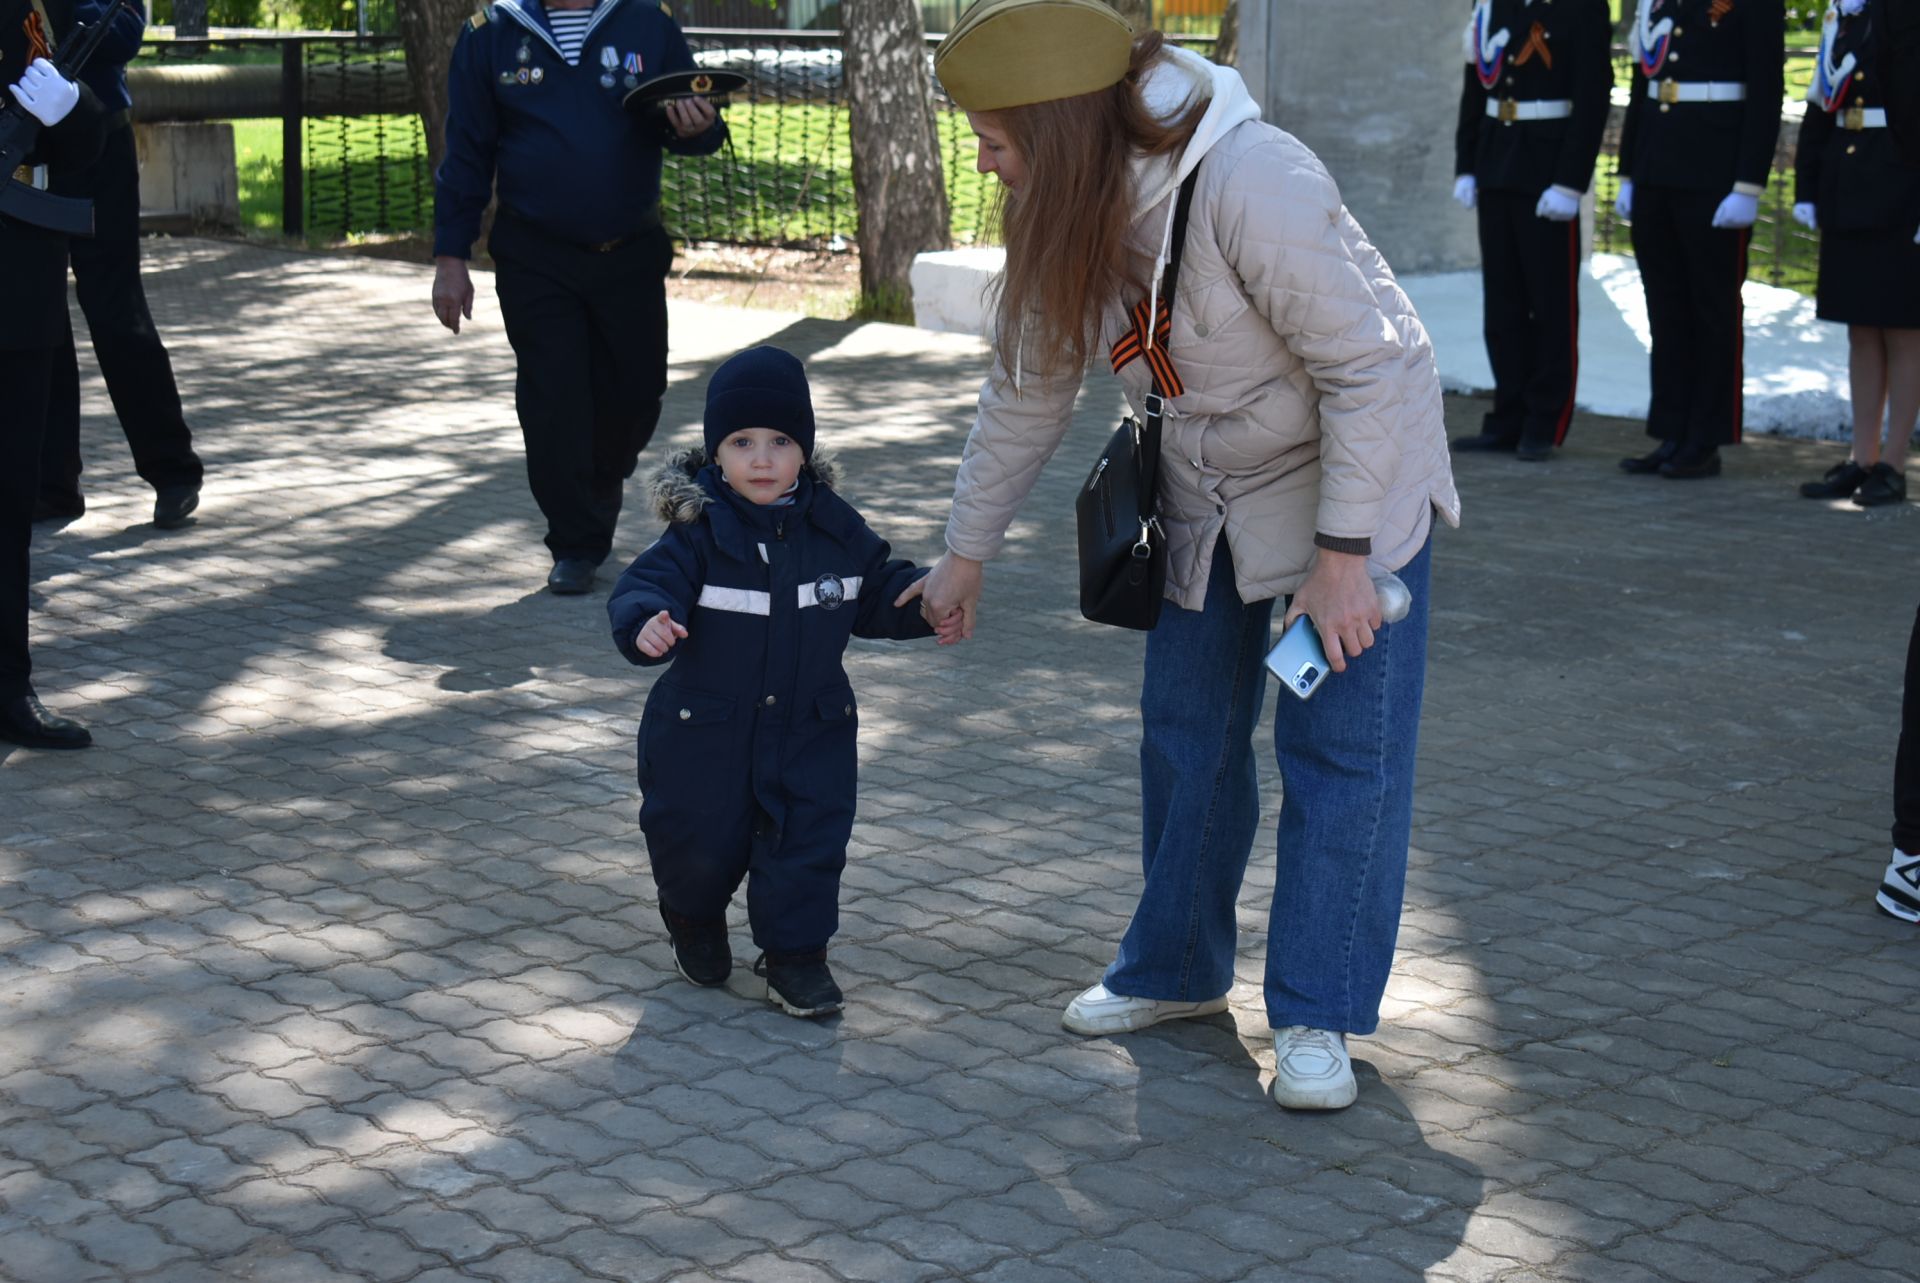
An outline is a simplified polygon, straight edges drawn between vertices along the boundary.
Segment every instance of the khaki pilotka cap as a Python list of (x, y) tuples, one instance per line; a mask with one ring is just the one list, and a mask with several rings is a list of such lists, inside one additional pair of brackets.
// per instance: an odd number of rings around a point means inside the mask
[(935, 74), (953, 101), (966, 111), (990, 111), (1077, 96), (1109, 88), (1127, 75), (1134, 32), (1117, 12), (1099, 0), (979, 0), (940, 43), (934, 57)]

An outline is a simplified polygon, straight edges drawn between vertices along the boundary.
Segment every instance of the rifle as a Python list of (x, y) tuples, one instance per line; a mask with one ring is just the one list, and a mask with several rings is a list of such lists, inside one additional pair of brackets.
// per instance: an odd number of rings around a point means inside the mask
[[(0, 181), (0, 213), (34, 226), (73, 235), (91, 236), (94, 229), (92, 204), (90, 200), (52, 195), (11, 177), (36, 145), (43, 125), (16, 103), (10, 102), (0, 109)], [(78, 24), (54, 55), (53, 64), (64, 78), (75, 81), (103, 40), (120, 9), (131, 7), (128, 0), (115, 0), (94, 24)]]

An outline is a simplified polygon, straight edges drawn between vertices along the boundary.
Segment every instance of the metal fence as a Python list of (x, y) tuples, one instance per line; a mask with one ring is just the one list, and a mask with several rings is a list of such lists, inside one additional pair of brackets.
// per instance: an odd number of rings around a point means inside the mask
[[(341, 239), (366, 232), (424, 232), (432, 222), (432, 179), (398, 37), (337, 35), (235, 37), (149, 44), (141, 56), (149, 62), (211, 61), (255, 66), (272, 79), (245, 115), (279, 120), (280, 155), (241, 174), (243, 202), (279, 213), (270, 226), (287, 234)], [(667, 157), (663, 174), (663, 217), (675, 234), (690, 240), (822, 248), (845, 246), (858, 238), (839, 32), (691, 28), (685, 33), (699, 63), (748, 72), (753, 86), (727, 108), (730, 144), (713, 157)], [(1789, 104), (1751, 252), (1750, 277), (1808, 291), (1813, 286), (1818, 239), (1791, 221), (1792, 166), (1800, 112)], [(956, 245), (990, 243), (993, 183), (974, 172), (974, 142), (964, 117), (936, 86), (937, 120)], [(1616, 99), (1596, 176), (1596, 250), (1631, 254), (1629, 230), (1614, 214), (1615, 166), (1628, 74), (1624, 50), (1617, 50)], [(1788, 50), (1789, 69), (1811, 58), (1810, 50)], [(1210, 37), (1181, 37), (1203, 53), (1211, 47)]]

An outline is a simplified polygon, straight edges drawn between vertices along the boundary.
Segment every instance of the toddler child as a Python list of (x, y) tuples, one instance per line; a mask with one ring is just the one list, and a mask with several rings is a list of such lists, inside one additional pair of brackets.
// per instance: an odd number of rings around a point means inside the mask
[(668, 529), (621, 575), (608, 604), (615, 644), (635, 665), (673, 663), (649, 693), (638, 735), (640, 818), (677, 969), (693, 984), (724, 984), (732, 966), (725, 915), (732, 893), (746, 879), (748, 917), (770, 1001), (795, 1016), (821, 1016), (839, 1009), (843, 998), (826, 962), (826, 947), (837, 927), (838, 889), (855, 812), (857, 704), (841, 660), (850, 637), (958, 639), (958, 612), (937, 629), (924, 620), (916, 602), (896, 606), (898, 596), (928, 572), (890, 556), (890, 548), (832, 488), (832, 471), (814, 453), (814, 416), (804, 367), (791, 353), (763, 345), (732, 356), (714, 373), (707, 389), (703, 447), (673, 456), (652, 480), (653, 495)]

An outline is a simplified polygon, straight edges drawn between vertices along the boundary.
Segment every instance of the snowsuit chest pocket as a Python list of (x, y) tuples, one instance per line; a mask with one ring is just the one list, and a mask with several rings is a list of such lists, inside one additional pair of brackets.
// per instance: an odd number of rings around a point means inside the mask
[(699, 789), (702, 779), (710, 779), (715, 771), (745, 771), (744, 746), (736, 746), (735, 697), (661, 685), (651, 694), (638, 733), (638, 781), (642, 791)]

